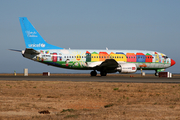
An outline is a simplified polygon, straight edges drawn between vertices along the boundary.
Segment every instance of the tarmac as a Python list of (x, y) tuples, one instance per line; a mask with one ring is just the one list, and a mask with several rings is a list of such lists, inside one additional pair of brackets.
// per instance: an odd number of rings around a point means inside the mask
[(135, 75), (128, 75), (124, 76), (114, 75), (106, 76), (100, 77), (102, 76), (90, 77), (89, 75), (85, 75), (69, 74), (65, 74), (67, 75), (62, 75), (44, 76), (35, 75), (31, 76), (7, 76), (5, 75), (1, 76), (0, 74), (0, 81), (4, 80), (13, 81), (63, 81), (80, 82), (114, 82), (131, 83), (180, 83), (180, 76), (176, 76), (171, 78), (161, 78), (153, 76), (147, 76), (143, 77)]

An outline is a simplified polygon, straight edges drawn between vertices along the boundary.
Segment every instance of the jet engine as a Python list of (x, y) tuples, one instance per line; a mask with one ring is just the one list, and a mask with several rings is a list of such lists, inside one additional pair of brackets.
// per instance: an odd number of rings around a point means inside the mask
[(120, 73), (135, 73), (137, 70), (137, 68), (135, 64), (133, 63), (120, 63), (118, 67), (115, 69)]

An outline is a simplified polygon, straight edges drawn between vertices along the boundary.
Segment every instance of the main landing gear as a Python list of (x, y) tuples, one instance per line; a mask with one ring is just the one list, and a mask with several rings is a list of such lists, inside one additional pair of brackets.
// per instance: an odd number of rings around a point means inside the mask
[(98, 73), (94, 70), (95, 71), (91, 71), (90, 75), (92, 76), (96, 76), (97, 74)]
[(102, 76), (106, 76), (108, 74), (104, 71), (100, 71), (100, 75)]
[[(106, 76), (107, 74), (108, 73), (104, 71), (100, 71), (100, 75), (102, 76)], [(90, 75), (92, 76), (96, 76), (97, 74), (98, 73), (94, 70), (95, 71), (91, 71)]]

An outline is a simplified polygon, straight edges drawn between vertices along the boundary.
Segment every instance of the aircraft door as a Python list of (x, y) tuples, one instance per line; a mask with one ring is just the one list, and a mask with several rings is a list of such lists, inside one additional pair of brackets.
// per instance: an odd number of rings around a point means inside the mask
[(91, 62), (91, 53), (88, 51), (86, 51), (86, 62)]
[(159, 55), (157, 54), (155, 54), (155, 62), (159, 62)]
[(59, 61), (62, 61), (62, 55), (63, 54), (59, 53)]
[(53, 53), (52, 56), (52, 60), (53, 62), (57, 62), (57, 53)]

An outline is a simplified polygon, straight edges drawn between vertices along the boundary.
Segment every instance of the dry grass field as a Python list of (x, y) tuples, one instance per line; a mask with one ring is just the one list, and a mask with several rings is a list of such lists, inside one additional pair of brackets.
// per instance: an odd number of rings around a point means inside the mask
[(18, 120), (25, 119), (42, 120), (40, 119), (46, 120), (53, 119), (57, 120), (62, 119), (72, 120), (77, 119), (81, 120), (88, 119), (98, 120), (105, 119), (111, 120), (120, 119), (143, 120), (151, 120), (155, 119), (162, 120), (171, 120), (180, 119), (180, 84), (154, 83), (117, 83), (95, 82), (73, 82), (51, 81), (0, 81), (0, 120)]

